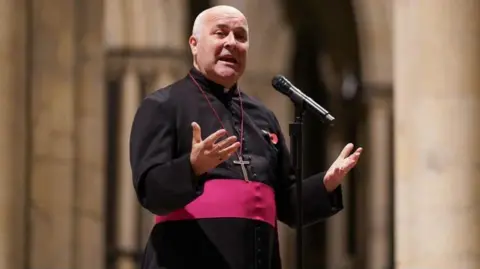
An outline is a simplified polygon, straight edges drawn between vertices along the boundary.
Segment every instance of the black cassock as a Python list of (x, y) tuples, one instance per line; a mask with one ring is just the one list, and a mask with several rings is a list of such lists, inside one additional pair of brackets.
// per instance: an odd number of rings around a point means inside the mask
[[(288, 150), (278, 122), (274, 114), (258, 101), (233, 87), (227, 93), (223, 87), (210, 81), (193, 67), (186, 77), (149, 95), (142, 101), (134, 119), (130, 140), (131, 162), (135, 191), (142, 206), (154, 214), (156, 223), (151, 233), (142, 262), (142, 269), (208, 268), (213, 269), (281, 269), (276, 220), (295, 228), (295, 178)], [(247, 166), (249, 182), (245, 181), (236, 155), (205, 174), (197, 177), (193, 173), (189, 157), (192, 143), (192, 122), (197, 122), (201, 126), (202, 140), (222, 127), (212, 108), (217, 112), (229, 135), (235, 135), (240, 138), (241, 120), (241, 103), (244, 111), (243, 158), (251, 163)], [(343, 208), (341, 186), (331, 193), (327, 192), (323, 183), (324, 172), (305, 179), (303, 186), (304, 216), (304, 225), (309, 225), (334, 215)]]

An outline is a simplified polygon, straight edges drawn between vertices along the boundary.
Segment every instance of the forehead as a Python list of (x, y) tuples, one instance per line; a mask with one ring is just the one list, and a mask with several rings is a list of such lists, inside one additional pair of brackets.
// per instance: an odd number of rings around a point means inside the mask
[(248, 27), (246, 19), (242, 14), (231, 12), (217, 12), (215, 13), (209, 14), (207, 21), (209, 28), (212, 28), (220, 26), (220, 27), (239, 28), (243, 28), (247, 31)]

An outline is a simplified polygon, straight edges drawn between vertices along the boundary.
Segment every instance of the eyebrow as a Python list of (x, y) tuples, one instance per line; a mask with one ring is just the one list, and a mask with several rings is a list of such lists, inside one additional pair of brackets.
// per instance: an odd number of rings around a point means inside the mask
[[(231, 28), (226, 24), (218, 24), (217, 23), (216, 28)], [(238, 27), (233, 28), (236, 29), (240, 29), (246, 32), (249, 31), (246, 29), (248, 28), (244, 26), (240, 26)]]

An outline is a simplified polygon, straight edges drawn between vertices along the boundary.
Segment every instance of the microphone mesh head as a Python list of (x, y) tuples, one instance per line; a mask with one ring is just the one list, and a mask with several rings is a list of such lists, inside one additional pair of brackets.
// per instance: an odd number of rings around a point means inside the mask
[(290, 90), (289, 91), (288, 83), (284, 76), (280, 75), (276, 75), (272, 80), (272, 86), (279, 91), (285, 94), (288, 94)]

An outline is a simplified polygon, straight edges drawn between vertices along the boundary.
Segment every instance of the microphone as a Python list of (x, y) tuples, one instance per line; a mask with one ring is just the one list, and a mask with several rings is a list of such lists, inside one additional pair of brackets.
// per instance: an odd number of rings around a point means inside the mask
[(278, 91), (283, 94), (287, 96), (291, 99), (293, 103), (300, 106), (320, 118), (323, 122), (327, 122), (332, 123), (335, 119), (329, 112), (297, 88), (289, 81), (285, 77), (281, 75), (276, 75), (272, 80), (272, 86)]

